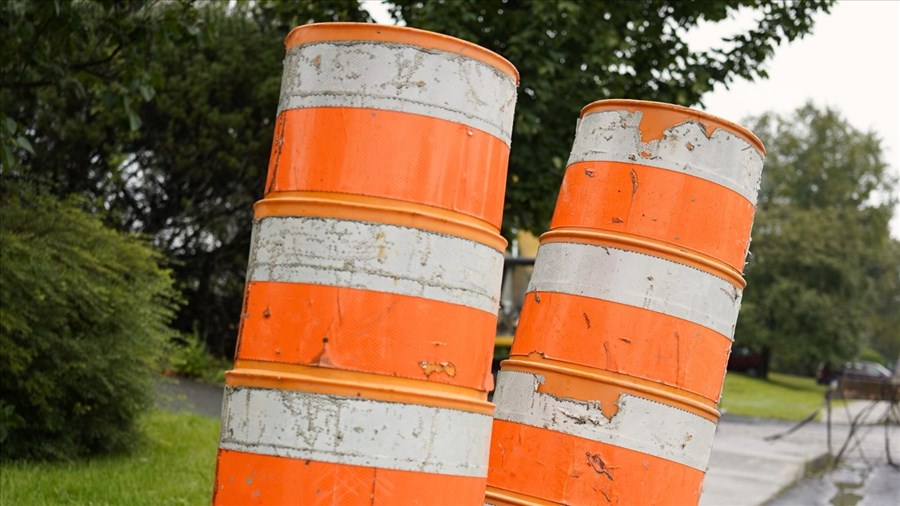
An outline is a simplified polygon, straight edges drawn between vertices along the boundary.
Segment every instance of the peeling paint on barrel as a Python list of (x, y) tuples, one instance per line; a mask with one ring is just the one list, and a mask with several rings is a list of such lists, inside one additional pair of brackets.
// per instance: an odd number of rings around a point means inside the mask
[(547, 429), (644, 453), (683, 464), (705, 472), (708, 462), (716, 426), (714, 422), (689, 412), (631, 394), (621, 394), (611, 415), (606, 415), (600, 400), (584, 401), (560, 397), (538, 391), (546, 379), (539, 375), (509, 371), (500, 371), (493, 401), (498, 405), (494, 416), (498, 419)]
[[(450, 409), (285, 390), (231, 387), (226, 389), (220, 448), (275, 456), (404, 470), (482, 477), (486, 476), (488, 444), (490, 436), (491, 416)], [(468, 441), (463, 446), (458, 441)]]

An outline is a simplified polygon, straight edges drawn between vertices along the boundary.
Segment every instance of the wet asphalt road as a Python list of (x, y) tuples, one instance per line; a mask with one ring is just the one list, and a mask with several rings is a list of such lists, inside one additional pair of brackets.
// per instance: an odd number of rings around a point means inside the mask
[(893, 468), (883, 461), (864, 461), (860, 459), (853, 459), (839, 465), (837, 469), (815, 477), (807, 478), (767, 503), (767, 506), (821, 505), (846, 506), (900, 506), (900, 470)]
[[(814, 475), (801, 480), (795, 485), (766, 503), (767, 506), (821, 505), (826, 506), (900, 506), (900, 427), (895, 423), (884, 424), (884, 419), (879, 415), (867, 425), (862, 426), (846, 446), (846, 450), (838, 464)], [(834, 451), (838, 454), (846, 439), (837, 440)]]

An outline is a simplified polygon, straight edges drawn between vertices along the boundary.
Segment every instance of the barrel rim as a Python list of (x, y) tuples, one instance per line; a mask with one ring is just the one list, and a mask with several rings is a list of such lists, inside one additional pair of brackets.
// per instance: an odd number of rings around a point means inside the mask
[(592, 102), (583, 107), (578, 118), (582, 118), (592, 113), (607, 110), (625, 109), (631, 111), (654, 109), (665, 110), (690, 116), (706, 121), (746, 139), (757, 149), (761, 155), (765, 156), (766, 150), (761, 140), (747, 128), (739, 124), (700, 110), (669, 103), (631, 99), (605, 99)]
[(509, 242), (500, 233), (500, 229), (483, 219), (462, 212), (415, 202), (383, 197), (336, 192), (302, 191), (271, 191), (254, 204), (254, 220), (279, 217), (283, 218), (294, 217), (327, 218), (375, 223), (417, 229), (469, 240), (491, 248), (503, 254)]
[(425, 380), (313, 365), (254, 359), (236, 358), (233, 369), (225, 372), (225, 388), (251, 388), (298, 391), (352, 398), (360, 398), (380, 402), (410, 404), (455, 410), (488, 416), (493, 416), (495, 405), (486, 399), (486, 392), (468, 387)]
[(372, 23), (336, 22), (303, 24), (292, 29), (285, 39), (285, 50), (304, 44), (319, 42), (326, 42), (360, 40), (407, 44), (456, 54), (477, 60), (488, 65), (513, 78), (514, 82), (518, 85), (520, 81), (518, 70), (511, 62), (502, 56), (482, 46), (451, 36), (420, 29)]

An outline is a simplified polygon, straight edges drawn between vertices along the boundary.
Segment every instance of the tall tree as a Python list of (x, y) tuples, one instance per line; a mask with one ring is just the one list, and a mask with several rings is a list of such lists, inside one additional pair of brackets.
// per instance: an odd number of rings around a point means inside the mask
[(897, 241), (890, 238), (888, 224), (897, 201), (894, 186), (896, 182), (887, 169), (878, 137), (855, 129), (833, 109), (820, 109), (808, 104), (787, 117), (767, 113), (751, 121), (751, 129), (762, 139), (768, 150), (747, 271), (748, 283), (735, 340), (759, 347), (780, 369), (810, 374), (819, 361), (836, 362), (854, 358), (861, 345), (877, 345), (890, 354), (900, 348), (900, 326), (889, 327), (888, 320), (896, 321), (896, 301), (900, 300), (900, 267), (896, 262)]
[[(546, 229), (572, 141), (575, 121), (582, 106), (604, 98), (628, 98), (661, 101), (689, 106), (700, 103), (703, 95), (717, 84), (727, 84), (737, 78), (753, 79), (767, 76), (760, 66), (774, 54), (776, 46), (811, 32), (815, 13), (830, 10), (831, 0), (696, 2), (673, 0), (618, 0), (596, 1), (570, 0), (394, 0), (393, 16), (410, 26), (441, 32), (480, 44), (508, 58), (520, 71), (521, 83), (513, 135), (504, 220), (506, 229), (515, 228), (537, 231)], [(757, 25), (708, 49), (691, 48), (684, 35), (704, 22), (715, 23), (730, 19), (740, 10), (752, 11), (758, 20)]]

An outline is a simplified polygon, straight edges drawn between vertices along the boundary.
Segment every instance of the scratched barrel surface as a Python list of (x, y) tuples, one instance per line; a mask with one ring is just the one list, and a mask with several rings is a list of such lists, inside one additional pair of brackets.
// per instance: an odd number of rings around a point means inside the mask
[(214, 500), (216, 504), (478, 504), (484, 497), (493, 406), (485, 398), (492, 385), (490, 370), (505, 243), (499, 232), (518, 74), (513, 66), (497, 55), (465, 41), (418, 30), (367, 24), (331, 23), (298, 27), (288, 36), (279, 106), (264, 198), (255, 205), (249, 265), (234, 369), (227, 373)]
[(697, 504), (719, 414), (717, 409), (744, 283), (742, 275), (764, 155), (760, 141), (744, 128), (697, 111), (665, 104), (624, 100), (595, 101), (583, 109), (549, 232), (543, 234), (509, 360), (503, 362), (498, 376), (487, 502), (494, 504)]

